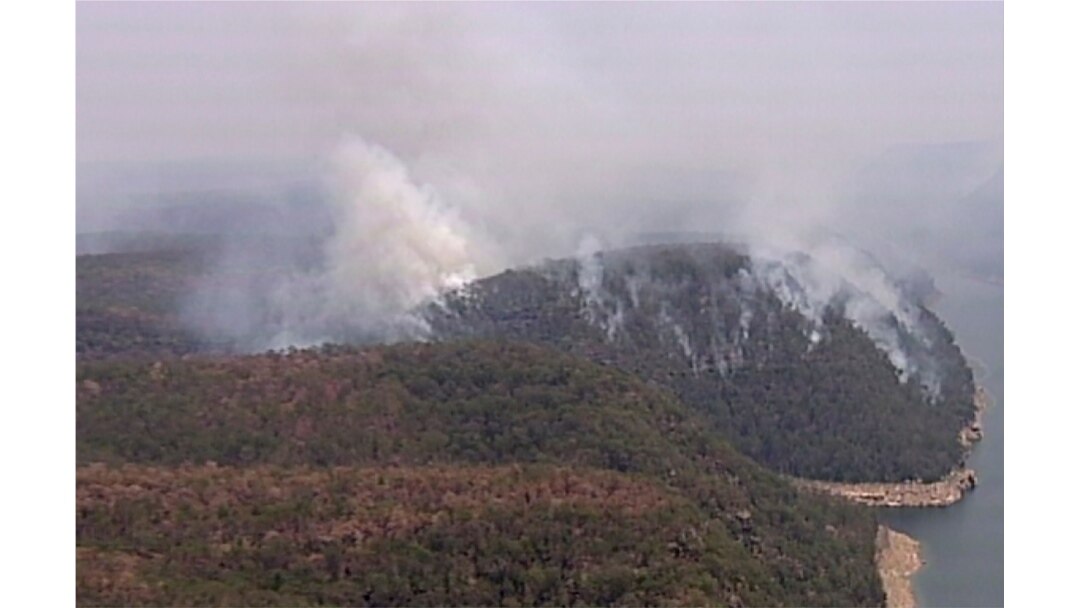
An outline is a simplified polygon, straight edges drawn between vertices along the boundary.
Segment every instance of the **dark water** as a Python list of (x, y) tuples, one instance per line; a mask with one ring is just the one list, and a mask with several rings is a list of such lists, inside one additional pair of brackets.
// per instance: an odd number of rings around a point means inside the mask
[(882, 513), (882, 520), (889, 525), (914, 537), (921, 542), (926, 563), (915, 578), (915, 591), (920, 607), (1001, 606), (1003, 601), (1003, 290), (1001, 286), (966, 278), (954, 277), (938, 283), (945, 296), (932, 306), (952, 329), (975, 371), (977, 380), (991, 395), (992, 403), (984, 418), (984, 439), (976, 448), (968, 464), (977, 471), (979, 486), (959, 503), (945, 509), (897, 509)]

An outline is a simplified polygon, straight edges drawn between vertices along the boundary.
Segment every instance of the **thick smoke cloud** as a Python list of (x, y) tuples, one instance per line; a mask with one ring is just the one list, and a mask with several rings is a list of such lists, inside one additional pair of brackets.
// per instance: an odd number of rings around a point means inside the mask
[(337, 160), (336, 231), (325, 247), (329, 264), (327, 281), (338, 292), (330, 294), (332, 303), (358, 306), (357, 316), (391, 316), (405, 312), (449, 289), (456, 288), (475, 278), (474, 246), (467, 229), (441, 200), (432, 188), (414, 183), (403, 165), (386, 150), (359, 140), (344, 143)]
[[(890, 339), (879, 320), (910, 314), (896, 286), (853, 251), (866, 247), (892, 268), (925, 268), (1000, 277), (1003, 74), (1003, 8), (990, 4), (720, 4), (701, 5), (205, 5), (80, 5), (78, 12), (79, 230), (169, 228), (158, 208), (211, 199), (215, 218), (235, 208), (235, 221), (187, 222), (182, 225), (240, 226), (236, 231), (285, 233), (313, 241), (311, 260), (279, 252), (289, 263), (273, 279), (251, 278), (264, 256), (237, 241), (189, 312), (208, 333), (243, 335), (252, 347), (310, 343), (336, 336), (393, 330), (413, 336), (407, 309), (468, 278), (513, 265), (638, 242), (644, 234), (714, 233), (746, 242), (762, 256), (761, 280), (773, 280), (767, 261), (791, 260), (793, 252), (809, 252), (814, 266), (783, 265), (805, 285), (797, 304), (811, 316), (850, 284), (868, 297), (851, 300), (847, 312), (884, 346)], [(235, 198), (273, 203), (273, 220), (262, 221)]]
[[(422, 320), (412, 314), (415, 308), (474, 279), (479, 241), (429, 186), (416, 183), (401, 162), (384, 148), (351, 137), (341, 144), (333, 163), (328, 211), (333, 231), (313, 249), (309, 265), (295, 264), (296, 256), (285, 254), (281, 271), (267, 270), (267, 257), (253, 254), (251, 244), (228, 250), (218, 270), (205, 279), (187, 313), (188, 320), (206, 334), (224, 338), (244, 348), (256, 350), (309, 345), (344, 339), (379, 339), (422, 338), (427, 332)], [(257, 282), (237, 281), (256, 274)], [(272, 240), (261, 247), (277, 247)]]

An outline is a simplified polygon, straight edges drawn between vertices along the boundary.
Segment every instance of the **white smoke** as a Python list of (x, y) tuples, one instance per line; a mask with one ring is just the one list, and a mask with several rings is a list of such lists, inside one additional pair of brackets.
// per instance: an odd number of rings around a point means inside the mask
[[(258, 289), (237, 289), (224, 298), (221, 290), (202, 290), (197, 324), (206, 334), (234, 339), (243, 348), (254, 350), (311, 345), (333, 341), (386, 341), (427, 338), (430, 329), (418, 310), (425, 303), (438, 302), (444, 293), (459, 291), (477, 276), (478, 259), (499, 259), (486, 249), (481, 256), (477, 242), (487, 242), (430, 186), (417, 182), (398, 158), (383, 148), (354, 137), (343, 141), (334, 157), (328, 212), (334, 228), (321, 247), (318, 266), (284, 274)], [(737, 291), (753, 290), (753, 284), (766, 289), (807, 318), (810, 349), (824, 339), (823, 317), (832, 306), (869, 335), (899, 371), (902, 381), (919, 372), (924, 382), (933, 377), (905, 349), (904, 334), (927, 345), (920, 329), (918, 308), (870, 256), (835, 238), (808, 237), (791, 222), (747, 222), (743, 217), (751, 261), (751, 276), (739, 275)], [(624, 322), (625, 304), (604, 292), (603, 243), (588, 233), (577, 247), (577, 284), (587, 318), (604, 330), (609, 341), (614, 340)], [(697, 370), (688, 333), (669, 318), (675, 340)], [(747, 341), (751, 317), (743, 310), (733, 341)], [(639, 284), (628, 284), (630, 308), (639, 308)], [(716, 353), (717, 365), (726, 369), (728, 361)], [(210, 282), (216, 286), (229, 281), (219, 276)]]
[(796, 251), (765, 244), (752, 245), (751, 256), (754, 276), (786, 305), (800, 312), (811, 324), (807, 335), (813, 345), (822, 339), (823, 314), (831, 307), (837, 307), (849, 321), (864, 331), (897, 369), (903, 382), (916, 373), (921, 373), (923, 382), (933, 395), (937, 393), (937, 380), (931, 370), (921, 369), (904, 346), (901, 332), (913, 337), (925, 346), (931, 345), (920, 324), (917, 304), (903, 294), (899, 286), (875, 260), (867, 254), (835, 238), (802, 239)]
[(207, 281), (188, 309), (188, 317), (205, 335), (234, 340), (240, 348), (253, 350), (313, 345), (330, 341), (423, 339), (430, 329), (414, 309), (476, 278), (476, 256), (471, 230), (431, 187), (415, 182), (401, 161), (388, 151), (354, 136), (342, 142), (333, 160), (329, 205), (334, 230), (321, 246), (319, 265), (273, 277), (266, 285), (237, 285), (225, 290), (232, 277), (259, 272), (257, 259), (225, 260), (214, 277)]
[(447, 290), (460, 287), (476, 276), (467, 228), (451, 208), (442, 202), (431, 187), (414, 183), (402, 163), (387, 150), (354, 138), (342, 146), (336, 160), (336, 192), (333, 198), (338, 219), (334, 235), (326, 245), (327, 268), (325, 278), (329, 287), (328, 312), (333, 316), (352, 319), (357, 322), (394, 320)]
[(690, 363), (692, 372), (697, 376), (698, 370), (697, 358), (691, 343), (689, 335), (681, 325), (673, 319), (667, 309), (666, 303), (662, 303), (659, 315), (660, 326), (669, 328), (682, 352)]
[(582, 238), (577, 249), (576, 258), (578, 265), (578, 287), (583, 298), (585, 306), (585, 312), (591, 322), (596, 322), (599, 313), (598, 308), (602, 305), (603, 297), (603, 266), (600, 257), (602, 245), (596, 237), (590, 234)]

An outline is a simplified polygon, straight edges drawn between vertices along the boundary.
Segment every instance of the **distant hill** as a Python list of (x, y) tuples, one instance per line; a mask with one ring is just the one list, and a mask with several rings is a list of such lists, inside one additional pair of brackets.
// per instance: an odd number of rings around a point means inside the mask
[(76, 354), (81, 358), (97, 358), (125, 354), (155, 357), (179, 355), (195, 351), (204, 346), (198, 336), (183, 325), (179, 316), (182, 299), (194, 286), (207, 267), (207, 254), (197, 250), (184, 249), (76, 256)]
[(170, 235), (136, 232), (96, 235), (101, 240), (82, 243), (88, 247), (95, 245), (112, 252), (76, 256), (76, 353), (81, 358), (177, 356), (199, 352), (235, 352), (238, 346), (230, 340), (193, 327), (192, 320), (200, 311), (191, 309), (196, 294), (209, 290), (216, 294), (229, 291), (221, 300), (266, 292), (277, 277), (293, 272), (301, 272), (318, 263), (319, 251), (316, 241), (306, 237), (281, 237), (256, 234), (228, 237), (209, 235)]
[(497, 341), (353, 349), (347, 347), (243, 357), (81, 362), (77, 371), (77, 525), (79, 602), (84, 604), (491, 605), (515, 604), (882, 605), (884, 597), (874, 565), (875, 522), (870, 512), (800, 491), (734, 451), (696, 411), (629, 374), (539, 347)]
[(137, 231), (103, 231), (76, 234), (76, 256), (118, 253), (154, 252), (165, 251), (187, 251), (210, 250), (220, 247), (222, 237), (210, 234), (180, 234), (165, 232)]

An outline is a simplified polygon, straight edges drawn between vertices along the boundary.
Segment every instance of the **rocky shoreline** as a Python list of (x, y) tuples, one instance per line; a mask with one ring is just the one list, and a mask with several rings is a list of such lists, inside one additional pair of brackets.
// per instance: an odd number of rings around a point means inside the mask
[(919, 542), (913, 538), (884, 526), (878, 526), (875, 558), (886, 597), (886, 608), (916, 608), (916, 600), (912, 584), (912, 578), (925, 562), (921, 559)]
[(985, 412), (990, 403), (990, 398), (988, 393), (981, 387), (977, 387), (973, 399), (975, 407), (975, 414), (972, 422), (961, 430), (959, 438), (961, 444), (970, 452), (974, 445), (983, 438), (983, 432), (982, 423)]
[(958, 468), (942, 479), (934, 482), (924, 482), (912, 481), (900, 483), (846, 483), (809, 480), (798, 480), (796, 483), (809, 489), (844, 498), (863, 505), (877, 507), (944, 507), (956, 503), (977, 484), (977, 477), (972, 469)]
[[(911, 481), (900, 483), (846, 483), (801, 479), (792, 480), (799, 487), (844, 498), (859, 504), (876, 507), (944, 507), (956, 503), (978, 484), (974, 470), (961, 465), (941, 479), (933, 482)], [(911, 537), (881, 525), (878, 529), (875, 560), (886, 595), (886, 608), (915, 608), (917, 604), (912, 584), (912, 578), (922, 565), (919, 542)], [(958, 440), (965, 448), (964, 463), (977, 442), (983, 438), (983, 415), (990, 404), (990, 397), (982, 387), (977, 387), (973, 399), (975, 411), (972, 421), (959, 432)]]
[[(878, 507), (944, 507), (956, 503), (978, 484), (975, 470), (960, 466), (941, 479), (932, 482), (912, 481), (897, 483), (848, 483), (801, 479), (796, 479), (795, 483), (801, 487), (844, 498), (863, 505)], [(958, 439), (965, 449), (965, 462), (973, 446), (983, 437), (982, 422), (984, 413), (989, 404), (989, 395), (979, 386), (974, 395), (975, 414), (972, 421), (960, 431)]]

